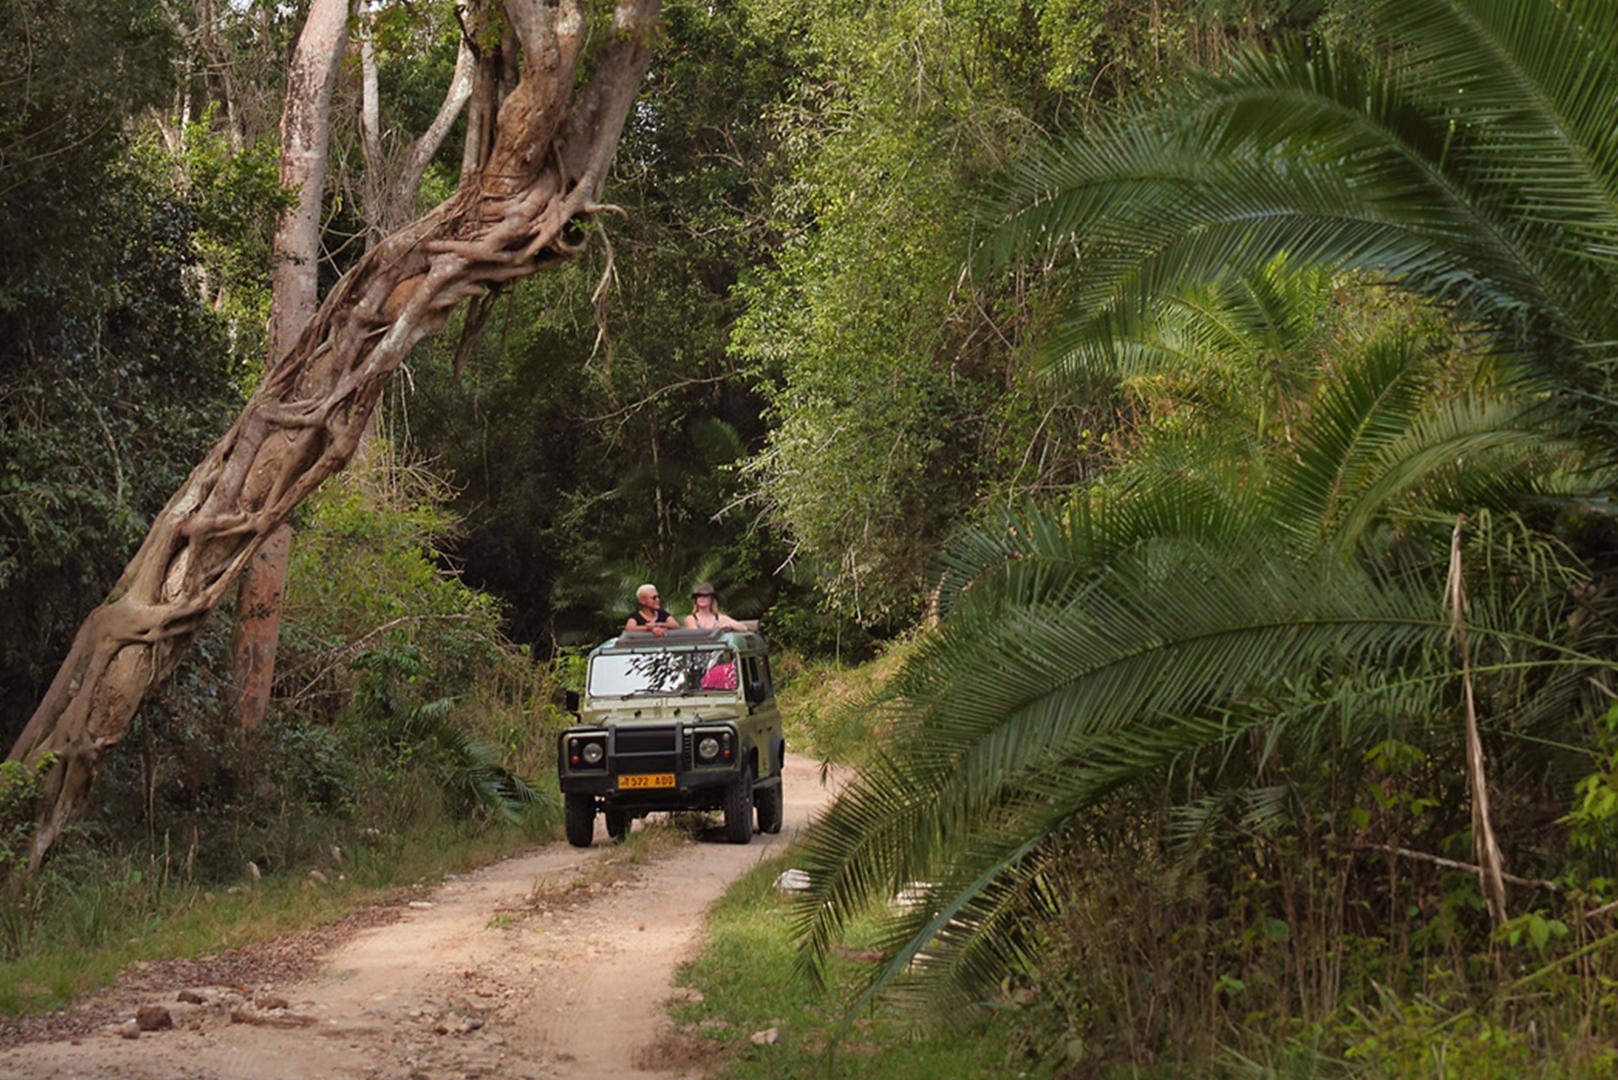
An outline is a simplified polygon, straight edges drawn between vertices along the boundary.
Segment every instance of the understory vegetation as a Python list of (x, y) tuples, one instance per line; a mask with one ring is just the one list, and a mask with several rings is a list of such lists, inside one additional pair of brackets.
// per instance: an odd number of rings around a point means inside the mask
[[(794, 970), (795, 943), (780, 931), (792, 901), (776, 886), (780, 875), (791, 869), (791, 853), (760, 862), (708, 912), (706, 944), (700, 956), (681, 971), (680, 984), (700, 991), (700, 1000), (675, 1005), (672, 1011), (691, 1056), (714, 1064), (713, 1075), (731, 1077), (840, 1077), (959, 1078), (1018, 1074), (1028, 1065), (1012, 1047), (1011, 1032), (994, 1011), (972, 1016), (953, 1030), (918, 1031), (908, 1017), (888, 1011), (847, 1018), (842, 1005), (859, 987), (862, 972), (881, 957), (870, 945), (874, 926), (867, 920), (852, 929), (822, 989), (808, 990)], [(757, 1046), (751, 1036), (774, 1029), (780, 1040)]]
[[(421, 467), (402, 465), (378, 442), (364, 467), (350, 472), (309, 502), (299, 522), (275, 706), (264, 724), (249, 732), (235, 724), (219, 657), (229, 623), (221, 619), (199, 642), (187, 664), (143, 712), (140, 725), (106, 768), (95, 809), (77, 824), (64, 850), (37, 875), (10, 874), (0, 914), (0, 1009), (55, 1006), (106, 982), (133, 959), (205, 954), (341, 915), (388, 887), (406, 885), (550, 838), (561, 820), (555, 788), (538, 781), (554, 768), (554, 735), (565, 724), (553, 675), (500, 635), (498, 605), (442, 573), (433, 556), (454, 522), (442, 505), (443, 485)], [(4, 863), (14, 869), (23, 857), (32, 814), (31, 779), (18, 765), (6, 764)]]
[[(1423, 732), (1369, 743), (1349, 759), (1342, 734), (1359, 719), (1339, 712), (1330, 757), (1303, 766), (1296, 747), (1248, 733), (1241, 742), (1264, 758), (1269, 785), (1243, 790), (1227, 761), (1183, 761), (1202, 797), (1180, 802), (1171, 783), (1155, 799), (1127, 790), (1101, 799), (1045, 837), (997, 900), (997, 924), (941, 900), (948, 881), (885, 881), (866, 902), (839, 905), (845, 917), (823, 946), (815, 980), (806, 983), (801, 953), (791, 982), (815, 1004), (785, 1021), (790, 1051), (737, 1053), (736, 1075), (815, 1075), (844, 1039), (854, 1045), (839, 1067), (855, 1076), (878, 1046), (890, 1068), (908, 1069), (909, 1024), (948, 1040), (958, 1024), (991, 1023), (994, 1037), (937, 1075), (1179, 1075), (1189, 1068), (1215, 1075), (1596, 1076), (1618, 1066), (1618, 1053), (1605, 1034), (1614, 1004), (1604, 956), (1617, 944), (1606, 858), (1614, 804), (1611, 766), (1570, 756), (1563, 775), (1537, 754), (1491, 756), (1517, 792), (1537, 773), (1542, 794), (1496, 806), (1503, 847), (1521, 857), (1509, 863), (1510, 918), (1491, 930), (1471, 850), (1460, 732), (1425, 724)], [(740, 988), (779, 977), (751, 967), (750, 946), (783, 963), (782, 918), (805, 924), (824, 907), (776, 891), (777, 876), (791, 866), (819, 894), (825, 837), (810, 836), (735, 888), (709, 918), (707, 947), (689, 977), (705, 993), (703, 1009), (677, 1008), (676, 1017), (718, 1017), (720, 1043), (784, 1007), (752, 1001)], [(868, 728), (872, 700), (890, 696), (891, 670), (879, 664), (842, 671), (804, 737), (824, 746), (862, 746), (860, 757), (907, 750), (902, 719), (883, 734)], [(940, 996), (940, 983), (961, 981), (958, 936), (995, 933), (992, 976)], [(1610, 747), (1618, 710), (1595, 721), (1595, 742)], [(927, 1035), (920, 1042), (917, 1076), (935, 1048)], [(928, 936), (919, 952), (907, 949), (919, 922)], [(868, 699), (851, 707), (849, 687), (863, 682)]]
[[(145, 702), (54, 858), (24, 873), (45, 763), (0, 766), (0, 1008), (44, 1008), (161, 951), (206, 953), (555, 830), (554, 742), (586, 648), (614, 632), (648, 580), (679, 614), (699, 581), (769, 636), (792, 748), (858, 769), (823, 821), (716, 909), (707, 952), (689, 973), (735, 1072), (872, 1074), (1586, 1076), (1618, 1070), (1618, 519), (1614, 516), (1618, 261), (1618, 7), (1603, 0), (920, 0), (876, 4), (667, 0), (649, 75), (618, 150), (604, 218), (575, 266), (478, 297), (410, 357), (356, 463), (299, 508), (268, 718), (244, 731), (233, 697), (230, 606), (197, 631), (184, 665)], [(18, 737), (87, 612), (104, 600), (155, 514), (264, 373), (280, 98), (305, 4), (50, 0), (0, 9), (0, 113), (0, 727)], [(452, 5), (382, 2), (359, 11), (337, 91), (319, 274), (326, 291), (388, 225), (456, 190), (464, 130), (444, 142), (401, 207), (377, 203), (391, 165), (433, 120), (462, 41)], [(778, 1019), (787, 1037), (755, 1051), (746, 1036)], [(773, 887), (788, 867), (808, 876), (797, 900)], [(360, 122), (381, 85), (380, 132)]]

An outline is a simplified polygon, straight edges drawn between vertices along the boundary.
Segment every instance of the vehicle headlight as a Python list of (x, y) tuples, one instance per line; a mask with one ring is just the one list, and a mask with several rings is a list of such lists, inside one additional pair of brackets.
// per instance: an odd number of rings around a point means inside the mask
[(575, 768), (598, 768), (602, 766), (605, 756), (605, 737), (600, 734), (583, 735), (568, 738), (567, 749), (568, 764)]
[(720, 749), (720, 742), (715, 736), (709, 735), (701, 738), (697, 745), (697, 754), (700, 760), (711, 761), (718, 756)]

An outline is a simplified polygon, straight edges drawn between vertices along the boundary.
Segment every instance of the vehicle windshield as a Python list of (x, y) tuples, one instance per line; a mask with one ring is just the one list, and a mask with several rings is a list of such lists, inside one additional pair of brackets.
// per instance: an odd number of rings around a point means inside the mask
[(702, 694), (734, 690), (737, 685), (735, 657), (729, 649), (704, 649), (700, 650), (659, 651), (597, 655), (590, 665), (588, 690), (593, 697), (623, 697), (660, 694)]

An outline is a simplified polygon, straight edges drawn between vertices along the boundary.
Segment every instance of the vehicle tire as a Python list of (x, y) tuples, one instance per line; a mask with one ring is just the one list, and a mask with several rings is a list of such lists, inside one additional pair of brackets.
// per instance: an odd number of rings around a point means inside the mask
[(784, 816), (784, 792), (782, 784), (779, 779), (774, 785), (758, 790), (756, 798), (758, 829), (761, 833), (778, 834), (782, 827)]
[(564, 819), (566, 838), (572, 846), (583, 848), (591, 846), (594, 831), (595, 803), (594, 798), (588, 795), (569, 793), (564, 796)]
[(630, 811), (609, 806), (603, 810), (607, 834), (614, 840), (622, 840), (629, 832), (632, 819)]
[(734, 844), (745, 844), (750, 842), (753, 831), (753, 809), (752, 770), (748, 766), (732, 783), (726, 792), (723, 810), (726, 840)]

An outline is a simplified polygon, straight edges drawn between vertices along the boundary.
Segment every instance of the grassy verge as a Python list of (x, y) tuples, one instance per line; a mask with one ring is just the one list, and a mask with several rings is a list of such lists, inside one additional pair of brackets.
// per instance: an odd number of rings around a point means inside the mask
[(0, 1013), (15, 1015), (62, 1007), (82, 994), (111, 985), (121, 971), (142, 961), (198, 958), (331, 923), (363, 907), (397, 898), (400, 891), (434, 884), (446, 874), (467, 871), (527, 849), (555, 828), (542, 816), (528, 825), (477, 830), (444, 824), (398, 837), (383, 837), (343, 852), (341, 860), (226, 886), (176, 882), (164, 860), (127, 858), (102, 866), (98, 875), (81, 865), (70, 877), (57, 873), (30, 885), (0, 907), (0, 931), (7, 959), (0, 963)]
[(789, 744), (797, 752), (822, 759), (859, 764), (881, 733), (881, 719), (867, 704), (897, 671), (914, 646), (913, 640), (889, 644), (878, 658), (866, 664), (850, 666), (824, 659), (807, 661), (794, 657), (782, 657), (779, 698)]
[[(815, 988), (796, 973), (797, 953), (792, 939), (790, 902), (775, 889), (778, 876), (793, 863), (791, 850), (763, 863), (729, 889), (709, 913), (701, 953), (678, 977), (690, 998), (672, 1009), (678, 1030), (658, 1055), (665, 1067), (704, 1067), (718, 1077), (815, 1077), (954, 1078), (1018, 1076), (1019, 1070), (1003, 1025), (993, 1025), (986, 1013), (955, 1029), (925, 1024), (885, 1006), (865, 1011), (841, 1032), (848, 1004), (856, 999), (862, 978), (870, 974), (872, 923), (856, 920), (830, 966), (824, 988)], [(803, 754), (858, 765), (879, 737), (881, 720), (866, 704), (898, 669), (913, 645), (898, 642), (871, 663), (855, 666), (784, 658), (781, 700), (790, 745)], [(773, 1029), (779, 1041), (755, 1044), (754, 1035)]]
[[(861, 958), (861, 927), (856, 927), (830, 971), (825, 991), (817, 991), (795, 973), (796, 952), (791, 940), (789, 903), (776, 892), (775, 879), (791, 865), (791, 851), (761, 864), (729, 890), (709, 914), (705, 942), (698, 958), (681, 971), (680, 983), (701, 993), (673, 1009), (678, 1030), (662, 1059), (683, 1065), (707, 1064), (718, 1077), (832, 1077), (937, 1078), (1017, 1075), (1005, 1037), (983, 1023), (958, 1030), (920, 1028), (908, 1018), (882, 1008), (857, 1017), (833, 1053), (826, 1052), (866, 964)], [(780, 1042), (756, 1046), (752, 1035), (774, 1028)]]

